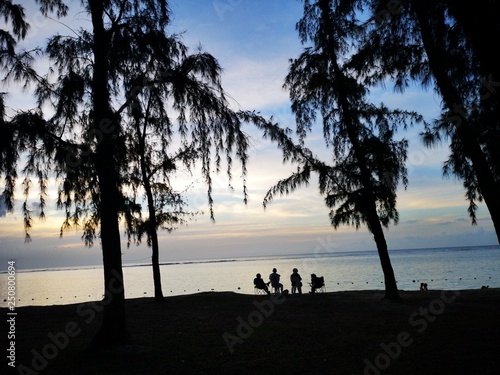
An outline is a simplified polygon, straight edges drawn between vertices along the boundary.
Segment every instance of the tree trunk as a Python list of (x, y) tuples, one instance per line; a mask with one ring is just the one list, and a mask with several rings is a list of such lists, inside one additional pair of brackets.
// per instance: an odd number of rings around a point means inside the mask
[(159, 261), (159, 247), (157, 231), (157, 224), (154, 198), (150, 181), (150, 177), (147, 164), (145, 159), (146, 151), (145, 136), (146, 138), (146, 131), (145, 127), (141, 133), (140, 120), (136, 118), (136, 131), (138, 136), (139, 154), (143, 186), (146, 194), (148, 206), (148, 212), (149, 218), (147, 232), (151, 242), (152, 252), (152, 266), (154, 287), (155, 299), (156, 302), (164, 302), (164, 296), (162, 290), (161, 277)]
[(420, 1), (413, 1), (413, 9), (420, 25), (421, 34), (425, 50), (428, 56), (429, 64), (444, 102), (449, 111), (456, 115), (455, 127), (455, 131), (462, 144), (464, 154), (471, 162), (473, 166), (479, 186), (481, 194), (488, 209), (497, 235), (497, 239), (500, 244), (500, 187), (496, 180), (490, 167), (486, 156), (480, 146), (477, 131), (468, 121), (468, 116), (459, 94), (446, 73), (446, 69), (441, 62), (446, 60), (441, 54), (441, 49), (434, 43), (432, 35), (431, 26), (428, 20), (430, 16), (426, 13), (433, 7), (427, 6), (424, 2)]
[(121, 253), (121, 245), (119, 227), (119, 212), (120, 202), (119, 175), (116, 162), (116, 135), (119, 131), (119, 125), (113, 115), (109, 105), (108, 74), (107, 52), (109, 47), (103, 21), (104, 8), (101, 0), (89, 0), (94, 31), (94, 72), (92, 85), (93, 103), (93, 129), (97, 144), (95, 159), (95, 164), (99, 181), (100, 197), (100, 206), (101, 242), (103, 258), (105, 296), (102, 302), (103, 308), (103, 320), (100, 329), (93, 342), (93, 346), (98, 347), (129, 342), (130, 338), (127, 329), (125, 307), (125, 299)]
[(391, 300), (399, 300), (400, 298), (394, 273), (390, 259), (387, 245), (383, 231), (383, 229), (377, 216), (375, 220), (371, 220), (370, 226), (373, 225), (376, 227), (371, 227), (371, 231), (373, 235), (376, 244), (379, 257), (384, 276), (385, 290), (385, 298)]
[(152, 262), (153, 276), (155, 296), (155, 302), (163, 302), (164, 298), (162, 290), (160, 269), (159, 260), (159, 249), (158, 238), (156, 230), (153, 230), (151, 234), (152, 250)]
[(151, 240), (152, 252), (152, 263), (153, 277), (155, 296), (155, 302), (162, 302), (164, 298), (162, 290), (160, 269), (159, 260), (159, 246), (157, 232), (157, 227), (155, 207), (151, 186), (149, 182), (149, 178), (145, 172), (143, 159), (141, 154), (141, 164), (143, 171), (143, 175), (144, 187), (146, 192), (148, 205), (149, 218), (148, 229), (148, 234)]

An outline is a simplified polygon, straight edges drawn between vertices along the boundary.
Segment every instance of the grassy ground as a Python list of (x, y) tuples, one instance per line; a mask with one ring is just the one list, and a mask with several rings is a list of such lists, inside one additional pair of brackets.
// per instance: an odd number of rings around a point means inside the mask
[(100, 317), (91, 318), (88, 304), (58, 306), (18, 308), (16, 320), (16, 357), (17, 373), (28, 374), (303, 374), (498, 374), (500, 346), (500, 289), (456, 291), (401, 292), (402, 300), (398, 302), (385, 301), (381, 291), (358, 291), (282, 297), (258, 296), (216, 292), (166, 298), (166, 302), (158, 304), (147, 298), (127, 300), (127, 318), (134, 344), (91, 353), (85, 350), (99, 328)]

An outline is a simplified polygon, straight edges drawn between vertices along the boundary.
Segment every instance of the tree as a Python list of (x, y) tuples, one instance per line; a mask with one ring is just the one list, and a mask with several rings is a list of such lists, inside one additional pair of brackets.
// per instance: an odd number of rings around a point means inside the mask
[[(2, 83), (6, 83), (10, 80), (25, 81), (31, 77), (30, 56), (28, 53), (16, 51), (16, 48), (19, 41), (24, 39), (29, 29), (29, 25), (26, 20), (24, 9), (21, 5), (12, 3), (10, 0), (0, 0), (0, 15), (4, 18), (6, 25), (11, 27), (11, 30), (0, 29), (0, 71), (5, 74)], [(11, 126), (8, 122), (5, 104), (5, 97), (8, 93), (2, 92), (0, 95), (0, 124), (3, 135), (0, 141), (0, 173), (5, 176), (5, 187), (0, 197), (4, 202), (8, 211), (12, 213), (13, 207), (13, 202), (12, 197), (14, 192), (17, 175), (15, 164), (19, 156), (18, 152), (11, 147), (14, 134)]]
[[(405, 164), (407, 144), (406, 140), (394, 141), (393, 136), (398, 127), (408, 122), (421, 120), (416, 114), (399, 111), (392, 111), (382, 105), (378, 107), (367, 102), (365, 89), (341, 62), (348, 50), (347, 32), (357, 25), (354, 9), (337, 7), (329, 0), (320, 0), (315, 2), (305, 1), (303, 18), (296, 24), (302, 43), (312, 42), (312, 47), (307, 47), (299, 57), (291, 61), (290, 70), (285, 81), (285, 87), (289, 89), (292, 102), (292, 110), (296, 116), (299, 145), (293, 144), (286, 131), (268, 126), (265, 135), (278, 142), (286, 160), (291, 160), (299, 163), (298, 171), (288, 178), (280, 181), (269, 191), (265, 199), (265, 204), (277, 194), (288, 194), (301, 185), (308, 184), (311, 172), (317, 172), (319, 176), (319, 189), (330, 209), (331, 225), (336, 228), (343, 224), (349, 224), (358, 228), (365, 223), (374, 237), (385, 279), (385, 297), (389, 299), (400, 299), (383, 229), (393, 222), (397, 225), (396, 192), (400, 180), (406, 186), (407, 181)], [(315, 123), (317, 112), (321, 115), (326, 146), (332, 149), (333, 166), (321, 162), (304, 145), (304, 139)]]
[[(148, 130), (173, 132), (176, 126), (181, 139), (196, 139), (197, 152), (190, 155), (199, 157), (203, 175), (208, 186), (209, 203), (213, 215), (211, 193), (212, 159), (218, 169), (224, 153), (228, 160), (227, 174), (231, 175), (232, 156), (235, 152), (246, 174), (247, 138), (240, 128), (242, 124), (238, 115), (230, 110), (220, 83), (220, 68), (213, 57), (207, 54), (185, 59), (185, 47), (166, 38), (170, 13), (165, 0), (151, 0), (134, 2), (123, 0), (90, 0), (82, 3), (91, 20), (91, 30), (81, 29), (70, 36), (56, 35), (50, 38), (45, 50), (56, 75), (55, 79), (50, 75), (36, 77), (37, 108), (17, 115), (10, 123), (15, 156), (8, 160), (9, 174), (19, 161), (19, 152), (27, 153), (27, 161), (24, 174), (38, 176), (42, 199), (50, 172), (54, 173), (60, 182), (58, 205), (67, 215), (60, 232), (83, 225), (83, 238), (89, 246), (98, 237), (102, 246), (104, 278), (103, 321), (93, 343), (94, 347), (130, 342), (130, 336), (127, 330), (121, 252), (120, 221), (131, 212), (126, 188), (130, 178), (128, 163), (137, 150), (130, 148), (127, 136), (139, 95), (156, 90), (155, 99), (164, 99), (170, 87), (178, 113), (177, 124), (163, 122), (151, 127), (147, 124)], [(62, 0), (38, 0), (44, 14), (57, 9), (59, 16), (67, 10)], [(182, 106), (195, 100), (195, 96), (201, 92), (205, 94), (190, 109), (194, 112), (189, 114)], [(157, 104), (149, 115), (159, 118), (166, 107)], [(54, 109), (50, 116), (43, 112), (44, 104)], [(13, 191), (8, 191), (9, 199), (13, 197)], [(30, 187), (27, 179), (26, 190)]]
[[(429, 60), (429, 65), (435, 80), (437, 88), (443, 99), (443, 106), (447, 111), (442, 116), (435, 129), (442, 134), (450, 135), (451, 145), (451, 153), (444, 170), (446, 174), (454, 174), (463, 180), (469, 202), (469, 214), (474, 224), (477, 206), (475, 202), (484, 200), (492, 219), (500, 243), (500, 177), (498, 173), (500, 166), (498, 155), (498, 137), (500, 107), (497, 94), (490, 92), (486, 98), (487, 88), (483, 86), (494, 76), (498, 77), (496, 70), (486, 72), (484, 69), (491, 64), (484, 64), (475, 57), (477, 46), (463, 29), (463, 23), (458, 22), (459, 35), (464, 43), (464, 47), (451, 45), (444, 49), (440, 48), (439, 40), (450, 40), (456, 30), (445, 28), (446, 8), (413, 2), (412, 8), (420, 28), (423, 44)], [(452, 62), (450, 56), (457, 56), (459, 52), (466, 64)], [(432, 29), (438, 21), (437, 33)], [(439, 140), (438, 132), (434, 132), (435, 139)], [(428, 13), (431, 8), (435, 11), (432, 16)]]
[[(134, 188), (141, 185), (147, 198), (148, 218), (145, 222), (138, 220), (132, 222), (130, 233), (140, 241), (141, 234), (146, 233), (152, 248), (152, 260), (155, 290), (155, 300), (160, 301), (164, 298), (161, 289), (157, 229), (166, 223), (179, 223), (181, 219), (183, 202), (181, 197), (174, 193), (170, 185), (170, 177), (176, 170), (176, 164), (180, 164), (191, 170), (195, 161), (201, 154), (206, 181), (209, 186), (210, 216), (213, 220), (209, 156), (211, 141), (206, 136), (198, 137), (201, 127), (191, 134), (181, 133), (176, 141), (172, 138), (175, 124), (185, 127), (189, 124), (204, 124), (223, 125), (220, 130), (228, 129), (232, 124), (239, 124), (240, 116), (231, 110), (223, 95), (223, 89), (220, 82), (221, 68), (216, 60), (210, 55), (201, 51), (191, 55), (186, 55), (185, 48), (181, 47), (170, 47), (171, 51), (177, 51), (178, 59), (170, 58), (167, 66), (154, 66), (149, 60), (141, 70), (135, 68), (126, 75), (130, 81), (130, 90), (138, 86), (138, 82), (146, 87), (131, 102), (128, 113), (130, 131), (128, 139), (132, 170), (131, 180)], [(224, 143), (231, 147), (233, 135), (225, 139), (215, 139), (218, 148), (225, 149)], [(242, 154), (247, 141), (244, 136), (238, 140), (238, 153)], [(163, 211), (163, 206), (176, 206), (177, 210), (171, 213)], [(164, 45), (179, 43), (175, 38), (165, 40)], [(177, 113), (178, 122), (171, 119), (170, 113)], [(163, 85), (154, 85), (160, 75)], [(176, 147), (181, 148), (172, 156), (172, 150)]]
[(18, 4), (14, 4), (9, 0), (0, 0), (0, 13), (3, 17), (7, 25), (11, 26), (11, 31), (0, 29), (0, 64), (2, 71), (7, 72), (14, 70), (20, 60), (19, 56), (16, 52), (16, 48), (18, 41), (25, 38), (29, 28), (29, 25), (25, 18), (24, 8)]
[(433, 87), (442, 98), (442, 111), (440, 117), (423, 131), (423, 140), (430, 146), (447, 139), (450, 145), (450, 156), (443, 169), (445, 175), (455, 175), (462, 180), (469, 203), (468, 211), (473, 224), (476, 223), (477, 202), (484, 201), (489, 211), (500, 243), (500, 158), (498, 153), (500, 100), (497, 89), (500, 73), (488, 46), (488, 41), (499, 32), (498, 19), (499, 11), (497, 2), (481, 1), (473, 6), (452, 1), (409, 1), (388, 3), (380, 0), (367, 1), (347, 1), (351, 3), (366, 4), (365, 11), (369, 19), (358, 57), (352, 59), (352, 67), (365, 78), (365, 84), (372, 85), (383, 82), (389, 77), (394, 77), (396, 89), (403, 92), (411, 82), (417, 82), (423, 87)]
[[(161, 143), (165, 148), (159, 150), (153, 149), (148, 141), (149, 134), (146, 130), (146, 124), (155, 122), (149, 112), (150, 105), (146, 105), (146, 114), (135, 113), (133, 123), (134, 132), (131, 132), (128, 149), (132, 150), (129, 163), (132, 170), (130, 177), (130, 184), (135, 194), (126, 215), (127, 232), (129, 240), (133, 239), (137, 244), (141, 243), (143, 235), (147, 235), (147, 243), (152, 249), (152, 264), (155, 302), (160, 302), (164, 301), (162, 288), (159, 258), (159, 244), (157, 232), (159, 228), (173, 230), (173, 225), (185, 222), (181, 217), (185, 214), (182, 210), (185, 203), (181, 195), (173, 191), (168, 176), (176, 170), (175, 161), (176, 157), (169, 156), (166, 149), (170, 141), (163, 139), (165, 128), (159, 128), (157, 133), (152, 133), (162, 137)], [(142, 206), (135, 203), (137, 192), (142, 186), (146, 198), (148, 215), (146, 220), (142, 220)], [(185, 163), (189, 165), (194, 159), (194, 154), (188, 150), (182, 155)], [(134, 107), (134, 111), (141, 104), (137, 101)]]

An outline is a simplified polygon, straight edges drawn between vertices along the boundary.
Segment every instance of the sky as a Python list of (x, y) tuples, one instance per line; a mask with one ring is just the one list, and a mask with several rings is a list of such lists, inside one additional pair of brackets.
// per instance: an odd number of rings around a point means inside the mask
[[(243, 204), (243, 181), (238, 164), (234, 164), (233, 178), (230, 182), (224, 173), (214, 176), (215, 223), (209, 219), (206, 187), (198, 176), (180, 172), (172, 183), (180, 190), (188, 188), (186, 196), (190, 211), (205, 211), (171, 233), (160, 232), (160, 260), (164, 262), (271, 255), (375, 250), (374, 240), (366, 228), (341, 227), (336, 230), (331, 227), (328, 215), (329, 211), (318, 191), (314, 175), (309, 186), (300, 188), (289, 196), (277, 197), (264, 209), (262, 202), (267, 191), (279, 180), (287, 177), (296, 169), (294, 165), (282, 162), (282, 156), (276, 145), (262, 138), (261, 134), (249, 125), (245, 130), (251, 138), (250, 156), (246, 180), (249, 196), (248, 204)], [(194, 52), (199, 46), (216, 57), (224, 70), (222, 81), (235, 109), (256, 110), (266, 117), (273, 116), (282, 127), (295, 128), (294, 116), (291, 112), (288, 94), (282, 87), (289, 65), (289, 59), (297, 57), (303, 49), (294, 26), (302, 14), (302, 3), (297, 0), (176, 0), (171, 2), (172, 16), (171, 32), (182, 33), (184, 44)], [(400, 217), (399, 225), (391, 225), (385, 232), (389, 249), (402, 249), (486, 245), (498, 244), (489, 214), (484, 204), (479, 204), (478, 225), (472, 226), (467, 211), (468, 205), (461, 182), (453, 178), (442, 178), (442, 165), (448, 154), (447, 144), (430, 149), (423, 146), (418, 135), (421, 130), (417, 127), (399, 132), (396, 137), (409, 139), (408, 175), (410, 180), (407, 189), (398, 189), (397, 207)], [(102, 265), (101, 249), (98, 242), (91, 248), (86, 248), (81, 239), (81, 231), (70, 232), (59, 238), (62, 213), (55, 208), (56, 186), (54, 182), (49, 188), (50, 195), (45, 221), (35, 220), (31, 234), (33, 242), (25, 243), (21, 209), (22, 192), (17, 193), (15, 211), (10, 215), (0, 206), (0, 261), (15, 260), (20, 269)], [(439, 98), (435, 93), (414, 88), (402, 95), (393, 93), (392, 86), (371, 89), (370, 99), (376, 104), (382, 102), (389, 107), (419, 111), (429, 122), (439, 113)], [(67, 34), (70, 30), (56, 21), (44, 19), (31, 4), (26, 11), (32, 29), (25, 42), (27, 46), (38, 44), (57, 30)], [(124, 237), (122, 249), (124, 265), (150, 262), (151, 250), (144, 245), (127, 247)], [(31, 108), (34, 104), (31, 94), (11, 85), (0, 90), (10, 92), (7, 102), (12, 108)], [(308, 138), (307, 145), (317, 154), (328, 158), (320, 127), (315, 127)], [(70, 13), (62, 22), (74, 29), (88, 23), (88, 16), (75, 8), (79, 1), (73, 1)]]

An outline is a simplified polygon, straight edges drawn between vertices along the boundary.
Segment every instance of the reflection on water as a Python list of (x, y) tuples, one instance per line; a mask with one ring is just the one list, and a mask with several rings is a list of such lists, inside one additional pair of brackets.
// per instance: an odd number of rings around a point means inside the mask
[[(238, 293), (253, 294), (253, 279), (258, 272), (266, 280), (275, 266), (285, 287), (291, 289), (289, 278), (294, 267), (298, 268), (304, 283), (303, 291), (307, 291), (307, 287), (311, 272), (324, 277), (328, 292), (348, 290), (384, 289), (383, 276), (377, 252), (336, 253), (313, 255), (246, 258), (218, 261), (172, 263), (161, 265), (161, 271), (164, 296), (188, 294), (210, 291), (230, 291)], [(488, 247), (409, 250), (391, 251), (391, 260), (400, 290), (417, 290), (421, 281), (428, 283), (430, 289), (478, 289), (483, 285), (500, 288), (500, 246), (490, 246)], [(64, 304), (98, 300), (102, 298), (103, 288), (103, 273), (101, 268), (72, 269), (20, 272), (16, 274), (16, 306)], [(126, 298), (150, 297), (154, 295), (152, 272), (151, 266), (124, 267), (124, 275)], [(3, 272), (0, 276), (0, 287), (2, 291), (1, 306), (6, 307), (7, 274)]]

